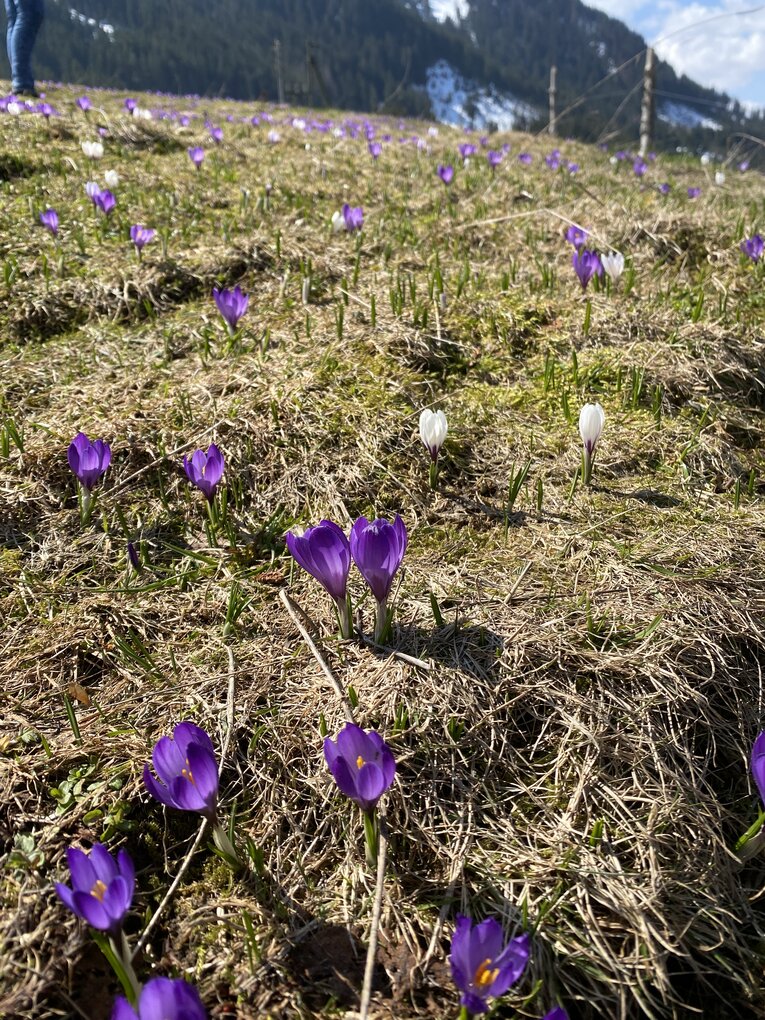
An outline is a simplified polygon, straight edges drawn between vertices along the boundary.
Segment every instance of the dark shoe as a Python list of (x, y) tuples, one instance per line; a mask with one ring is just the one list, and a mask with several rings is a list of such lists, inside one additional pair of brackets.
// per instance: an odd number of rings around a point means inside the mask
[(26, 98), (39, 98), (39, 94), (34, 88), (25, 89), (17, 90), (15, 93), (16, 96)]

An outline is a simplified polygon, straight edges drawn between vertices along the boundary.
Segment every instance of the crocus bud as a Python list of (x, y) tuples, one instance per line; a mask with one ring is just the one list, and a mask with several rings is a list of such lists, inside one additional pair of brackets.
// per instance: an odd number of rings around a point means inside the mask
[(59, 225), (59, 218), (57, 212), (52, 208), (48, 208), (40, 214), (39, 218), (42, 225), (55, 237), (58, 235)]
[(384, 519), (369, 520), (364, 517), (357, 519), (351, 528), (350, 547), (352, 558), (371, 590), (377, 603), (377, 614), (375, 632), (376, 640), (380, 640), (387, 626), (387, 602), (395, 575), (401, 565), (408, 541), (406, 528), (400, 516), (396, 515), (393, 525)]
[(584, 447), (584, 483), (589, 484), (591, 478), (592, 466), (595, 450), (604, 426), (605, 416), (603, 409), (599, 403), (588, 403), (583, 406), (580, 412), (579, 423), (579, 429)]
[(600, 260), (604, 271), (613, 282), (616, 282), (623, 273), (625, 261), (623, 255), (619, 252), (614, 251), (601, 256)]
[(342, 635), (347, 638), (351, 636), (351, 624), (347, 596), (347, 584), (351, 561), (349, 542), (343, 530), (335, 523), (329, 520), (322, 520), (317, 526), (307, 528), (302, 535), (290, 532), (286, 536), (286, 543), (290, 553), (299, 565), (318, 581), (335, 601), (339, 615)]
[(754, 743), (752, 751), (751, 766), (752, 773), (764, 806), (765, 806), (765, 730), (759, 734)]
[(206, 453), (202, 449), (195, 451), (191, 458), (183, 457), (183, 464), (185, 471), (190, 482), (203, 492), (210, 503), (214, 499), (215, 493), (224, 471), (224, 456), (213, 442)]
[(434, 411), (425, 408), (421, 413), (419, 421), (419, 432), (421, 440), (428, 451), (432, 460), (431, 471), (431, 487), (435, 489), (436, 483), (438, 455), (446, 437), (448, 428), (446, 416), (442, 410)]

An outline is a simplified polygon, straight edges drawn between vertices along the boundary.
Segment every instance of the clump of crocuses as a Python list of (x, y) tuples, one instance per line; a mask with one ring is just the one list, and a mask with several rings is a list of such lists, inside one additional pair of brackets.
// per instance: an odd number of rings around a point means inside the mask
[(582, 479), (585, 484), (590, 484), (596, 447), (604, 427), (605, 415), (603, 408), (599, 403), (588, 403), (581, 408), (579, 420), (579, 430), (583, 445), (583, 456)]
[(489, 1007), (488, 1000), (502, 995), (519, 980), (525, 969), (530, 955), (530, 938), (526, 933), (506, 942), (501, 925), (492, 917), (474, 926), (470, 917), (458, 915), (455, 932), (451, 941), (450, 964), (453, 980), (461, 993), (462, 1019), (467, 1020), (471, 1015), (487, 1013)]
[(363, 516), (352, 524), (349, 541), (340, 527), (332, 521), (325, 520), (301, 533), (287, 533), (286, 540), (288, 549), (296, 561), (323, 586), (333, 599), (337, 608), (341, 632), (344, 637), (352, 636), (350, 596), (346, 587), (352, 558), (370, 589), (376, 601), (375, 641), (380, 642), (388, 634), (393, 612), (387, 605), (394, 577), (401, 564), (407, 543), (407, 533), (403, 520), (397, 515), (393, 524), (383, 519), (369, 520)]
[(79, 483), (79, 500), (82, 525), (87, 523), (92, 512), (94, 501), (92, 492), (93, 488), (106, 471), (111, 461), (111, 449), (108, 443), (99, 439), (92, 442), (84, 432), (79, 432), (69, 446), (67, 452), (68, 463)]
[(373, 866), (377, 857), (378, 835), (376, 808), (381, 797), (390, 787), (395, 779), (396, 765), (392, 751), (379, 733), (373, 730), (366, 731), (349, 721), (338, 734), (336, 741), (328, 737), (324, 739), (324, 754), (327, 765), (341, 791), (358, 805), (364, 814), (365, 830), (368, 863)]
[(333, 599), (337, 610), (341, 635), (345, 638), (352, 637), (351, 612), (347, 585), (351, 562), (351, 557), (349, 541), (342, 529), (335, 523), (329, 520), (323, 520), (316, 526), (307, 528), (302, 534), (290, 532), (285, 536), (289, 551), (298, 564), (319, 582)]
[(132, 903), (135, 882), (134, 867), (130, 857), (125, 850), (120, 850), (115, 861), (103, 845), (96, 842), (88, 853), (74, 847), (67, 849), (67, 860), (71, 876), (71, 888), (59, 882), (55, 882), (55, 890), (61, 901), (77, 916), (88, 923), (94, 930), (94, 937), (115, 971), (127, 994), (134, 998), (138, 995), (139, 985), (131, 964), (131, 953), (123, 929), (123, 923)]
[(175, 1020), (207, 1020), (207, 1013), (202, 1003), (197, 989), (184, 980), (155, 977), (142, 988), (135, 1009), (122, 996), (117, 999), (111, 1016), (111, 1020)]
[(363, 225), (364, 216), (362, 207), (352, 207), (346, 202), (340, 211), (335, 212), (332, 217), (332, 225), (335, 232), (341, 231), (354, 232), (362, 229)]
[(212, 740), (205, 731), (190, 721), (184, 721), (175, 726), (172, 736), (162, 736), (153, 748), (152, 760), (156, 774), (156, 778), (147, 763), (144, 768), (143, 779), (147, 791), (157, 800), (167, 806), (179, 810), (190, 811), (201, 815), (212, 828), (214, 841), (220, 852), (233, 867), (239, 864), (235, 850), (218, 819), (219, 772)]
[(431, 459), (430, 474), (430, 488), (435, 490), (437, 486), (438, 462), (439, 452), (445, 441), (447, 435), (448, 427), (446, 416), (442, 410), (435, 411), (425, 408), (421, 413), (419, 421), (419, 432), (421, 440), (428, 451)]
[(388, 601), (394, 577), (401, 565), (408, 541), (406, 528), (401, 516), (397, 515), (392, 523), (380, 518), (370, 521), (365, 517), (358, 518), (351, 527), (350, 546), (352, 558), (368, 585), (376, 601), (375, 641), (382, 642), (389, 631), (393, 609), (388, 609)]

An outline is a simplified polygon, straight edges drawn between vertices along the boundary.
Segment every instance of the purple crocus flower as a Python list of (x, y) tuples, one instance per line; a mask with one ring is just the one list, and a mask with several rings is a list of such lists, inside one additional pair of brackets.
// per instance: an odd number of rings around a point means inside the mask
[(344, 637), (351, 637), (351, 628), (347, 602), (347, 584), (351, 561), (350, 545), (348, 539), (342, 529), (335, 523), (329, 520), (323, 520), (316, 526), (307, 528), (302, 535), (288, 532), (286, 536), (286, 543), (290, 553), (299, 565), (318, 581), (335, 601), (340, 615), (341, 628)]
[(328, 767), (341, 791), (356, 803), (366, 813), (373, 811), (382, 795), (393, 783), (396, 772), (396, 763), (390, 748), (375, 730), (365, 731), (353, 723), (347, 723), (339, 733), (335, 742), (327, 736), (324, 741), (324, 754)]
[(92, 108), (92, 103), (89, 97), (85, 96), (82, 96), (76, 99), (75, 104), (81, 111), (86, 112)]
[(130, 227), (130, 237), (139, 255), (142, 251), (146, 244), (150, 243), (156, 235), (155, 229), (145, 227), (137, 224)]
[(450, 965), (453, 979), (461, 994), (460, 1004), (473, 1014), (482, 1014), (488, 1011), (488, 998), (501, 996), (521, 977), (530, 956), (530, 939), (527, 933), (515, 938), (506, 944), (501, 925), (493, 918), (489, 918), (474, 927), (469, 917), (458, 915), (450, 951)]
[(89, 181), (85, 184), (84, 189), (88, 197), (95, 206), (96, 202), (96, 198), (100, 193), (100, 187), (95, 181)]
[(94, 204), (107, 216), (112, 212), (116, 205), (116, 198), (110, 190), (106, 189), (97, 193), (93, 198)]
[(502, 161), (504, 155), (500, 152), (495, 150), (490, 150), (487, 154), (487, 161), (492, 170), (495, 171)]
[(439, 176), (445, 185), (449, 185), (453, 179), (454, 171), (452, 165), (439, 165), (437, 171)]
[(468, 160), (470, 156), (475, 155), (477, 151), (477, 147), (471, 143), (463, 143), (458, 146), (458, 152), (464, 163)]
[(214, 301), (219, 312), (226, 323), (231, 335), (235, 332), (239, 321), (247, 311), (250, 297), (244, 293), (238, 285), (233, 290), (214, 288), (212, 293)]
[(195, 452), (190, 459), (183, 457), (183, 465), (188, 478), (192, 484), (202, 491), (208, 500), (212, 502), (223, 474), (225, 463), (224, 458), (217, 446), (213, 443), (209, 447), (206, 453), (200, 449)]
[(642, 158), (638, 157), (633, 164), (633, 172), (638, 178), (642, 178), (645, 174), (648, 168), (647, 164)]
[(173, 979), (158, 977), (147, 982), (140, 992), (137, 1009), (133, 1009), (124, 997), (117, 997), (111, 1016), (111, 1020), (175, 1020), (207, 1020), (208, 1015), (202, 1003), (197, 989), (182, 979)]
[(545, 157), (545, 162), (549, 169), (557, 171), (560, 168), (560, 161), (559, 156), (555, 152), (550, 154)]
[(363, 207), (352, 207), (346, 202), (342, 207), (342, 213), (347, 231), (352, 232), (356, 230), (361, 230), (363, 225)]
[(197, 169), (198, 170), (200, 169), (205, 157), (205, 152), (203, 148), (199, 147), (190, 147), (188, 150), (189, 157)]
[(144, 785), (151, 796), (167, 806), (200, 814), (214, 824), (216, 819), (219, 779), (215, 753), (211, 739), (207, 733), (190, 721), (184, 721), (175, 726), (172, 737), (164, 736), (157, 741), (152, 752), (152, 760), (158, 779), (152, 774), (148, 762), (144, 768), (143, 777)]
[(533, 160), (532, 154), (525, 152), (523, 152), (518, 155), (518, 161), (524, 165), (530, 165)]
[(688, 187), (687, 194), (690, 199), (695, 199), (699, 197), (701, 193), (701, 189), (698, 187)]
[(756, 262), (762, 257), (765, 244), (761, 235), (756, 234), (749, 238), (743, 240), (740, 245), (740, 250), (753, 261)]
[(56, 881), (55, 889), (60, 900), (74, 913), (94, 928), (114, 936), (118, 933), (131, 906), (134, 888), (134, 868), (131, 859), (125, 850), (119, 850), (116, 862), (102, 844), (95, 843), (88, 854), (74, 847), (67, 849), (67, 860), (71, 874), (72, 888)]
[(407, 533), (405, 525), (400, 516), (396, 515), (393, 525), (384, 519), (376, 519), (370, 522), (366, 517), (360, 517), (353, 524), (350, 536), (350, 549), (353, 560), (378, 602), (384, 602), (389, 595), (394, 577), (400, 566), (407, 546)]
[(126, 98), (124, 101), (124, 108), (131, 114), (138, 104), (134, 98)]
[(602, 277), (603, 273), (603, 268), (597, 253), (582, 247), (573, 253), (572, 264), (582, 286), (583, 291), (586, 290), (591, 278), (595, 275)]
[(572, 175), (576, 175), (580, 169), (579, 164), (570, 161), (567, 165), (568, 172)]
[(578, 225), (572, 224), (567, 228), (565, 235), (565, 239), (577, 249), (581, 248), (589, 235), (588, 231)]
[(757, 737), (753, 745), (751, 761), (751, 768), (754, 780), (764, 806), (765, 804), (765, 731), (763, 731)]
[(107, 469), (111, 460), (111, 449), (107, 443), (99, 439), (91, 442), (85, 433), (79, 432), (68, 448), (67, 455), (69, 466), (81, 484), (89, 492)]
[(218, 127), (213, 127), (211, 126), (209, 131), (211, 139), (216, 143), (214, 144), (220, 144), (223, 140), (223, 132), (222, 128)]
[(670, 193), (671, 189), (671, 184), (665, 182), (660, 185), (658, 190), (661, 194), (666, 196)]
[(43, 102), (38, 105), (37, 109), (40, 114), (47, 120), (53, 115), (54, 111), (53, 107), (49, 103)]
[(745, 173), (749, 168), (750, 164), (749, 160), (743, 160), (738, 164), (738, 168), (741, 173)]
[(382, 145), (380, 142), (372, 141), (368, 143), (368, 150), (373, 159), (376, 160), (378, 159), (382, 152)]
[(52, 208), (49, 208), (42, 212), (39, 217), (41, 223), (55, 238), (58, 234), (59, 226), (59, 218), (56, 210)]
[(543, 1020), (569, 1020), (568, 1012), (562, 1007), (558, 1006), (554, 1008), (544, 1016)]

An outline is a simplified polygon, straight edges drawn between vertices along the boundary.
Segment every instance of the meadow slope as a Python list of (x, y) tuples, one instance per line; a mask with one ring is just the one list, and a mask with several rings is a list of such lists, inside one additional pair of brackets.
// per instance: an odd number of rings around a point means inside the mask
[[(742, 861), (731, 849), (761, 808), (748, 771), (752, 742), (765, 718), (762, 677), (765, 636), (765, 366), (763, 265), (742, 257), (738, 243), (765, 227), (763, 177), (728, 166), (721, 186), (695, 156), (659, 156), (641, 177), (602, 150), (560, 140), (561, 166), (549, 168), (550, 138), (493, 136), (489, 147), (511, 146), (493, 173), (481, 146), (463, 167), (458, 133), (416, 124), (221, 102), (137, 95), (155, 119), (131, 118), (120, 95), (93, 91), (89, 113), (74, 108), (79, 91), (62, 87), (47, 96), (59, 116), (0, 111), (0, 485), (0, 602), (4, 624), (0, 734), (0, 1015), (10, 1018), (108, 1017), (117, 987), (85, 927), (55, 897), (53, 880), (68, 881), (67, 846), (128, 848), (138, 873), (127, 934), (134, 943), (186, 856), (199, 826), (194, 815), (164, 809), (145, 794), (141, 773), (156, 740), (186, 718), (207, 729), (223, 758), (220, 795), (248, 869), (238, 876), (202, 845), (148, 937), (138, 970), (192, 980), (212, 1017), (334, 1017), (358, 1008), (376, 879), (365, 863), (360, 815), (339, 793), (322, 759), (322, 734), (341, 727), (346, 710), (279, 596), (286, 589), (360, 725), (381, 731), (398, 761), (398, 778), (384, 800), (389, 852), (371, 1017), (438, 1018), (459, 1012), (447, 960), (456, 914), (499, 917), (508, 933), (533, 934), (529, 970), (492, 1015), (538, 1018), (560, 1000), (573, 1020), (763, 1017), (764, 867), (756, 853)], [(338, 641), (329, 598), (286, 554), (284, 533), (295, 526), (400, 513), (409, 532), (392, 636), (384, 649), (369, 642), (374, 606), (355, 572), (350, 583), (363, 640)], [(181, 458), (214, 440), (226, 457), (227, 521), (212, 543), (201, 494), (188, 485)], [(113, 446), (90, 523), (82, 526), (66, 448), (79, 429)], [(564, 232), (573, 222), (589, 229), (592, 248), (623, 251), (628, 265), (618, 284), (581, 292)], [(593, 399), (607, 414), (590, 488), (574, 481), (580, 461), (579, 407)], [(435, 493), (416, 427), (422, 407), (443, 408), (450, 425)], [(211, 297), (212, 288), (238, 284), (251, 298), (237, 338), (229, 339)], [(98, 213), (83, 187), (117, 170), (113, 213)], [(365, 210), (360, 233), (332, 232), (331, 215), (346, 202)], [(127, 235), (133, 223), (159, 231), (139, 262)], [(80, 147), (101, 129), (104, 157), (90, 163)], [(49, 206), (60, 215), (57, 241), (38, 222)], [(510, 507), (509, 481), (528, 464), (528, 476)], [(207, 154), (196, 172), (186, 150), (199, 144)], [(456, 167), (448, 188), (437, 176), (438, 163)], [(129, 567), (127, 541), (140, 552), (141, 572)], [(366, 145), (372, 130), (383, 151), (375, 162)], [(206, 121), (223, 129), (219, 145), (210, 141)]]

